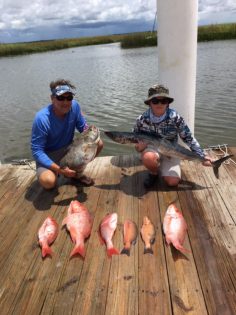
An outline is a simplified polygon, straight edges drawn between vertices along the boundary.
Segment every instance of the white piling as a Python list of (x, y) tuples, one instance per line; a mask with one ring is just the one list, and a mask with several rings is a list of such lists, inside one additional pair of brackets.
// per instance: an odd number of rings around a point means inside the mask
[(170, 94), (174, 99), (173, 107), (182, 115), (193, 133), (194, 131), (195, 104), (196, 84), (196, 73), (197, 51), (197, 24), (198, 0), (157, 0), (157, 24), (158, 46), (158, 83), (166, 85), (170, 89)]

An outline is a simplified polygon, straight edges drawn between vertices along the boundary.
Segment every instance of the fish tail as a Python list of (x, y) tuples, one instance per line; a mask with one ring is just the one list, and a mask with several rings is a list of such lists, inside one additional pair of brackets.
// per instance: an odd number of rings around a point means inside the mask
[(111, 258), (113, 254), (114, 255), (119, 255), (119, 251), (115, 248), (114, 247), (107, 249), (107, 254), (109, 258)]
[(234, 155), (228, 155), (224, 157), (217, 160), (213, 162), (212, 162), (214, 174), (215, 174), (216, 178), (219, 178), (219, 168), (223, 162), (227, 160), (233, 156)]
[(125, 255), (130, 256), (130, 248), (123, 248), (120, 253), (121, 254), (127, 254)]
[(173, 244), (176, 249), (183, 253), (191, 253), (191, 251), (183, 247), (181, 244), (177, 243), (178, 244)]
[(70, 254), (70, 258), (78, 254), (84, 258), (85, 256), (85, 249), (84, 244), (78, 244), (80, 245), (76, 245), (73, 249)]
[(150, 253), (148, 254), (153, 254), (153, 252), (152, 248), (144, 248), (144, 254)]
[(47, 256), (47, 255), (52, 256), (52, 251), (50, 247), (49, 248), (48, 244), (44, 244), (42, 247), (42, 256), (43, 258)]

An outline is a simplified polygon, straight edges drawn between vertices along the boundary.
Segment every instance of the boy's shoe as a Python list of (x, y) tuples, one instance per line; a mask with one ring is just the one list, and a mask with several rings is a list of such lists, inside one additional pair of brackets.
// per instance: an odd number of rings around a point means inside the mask
[(158, 175), (149, 173), (148, 177), (144, 180), (144, 184), (145, 188), (152, 188), (150, 187), (154, 186), (155, 183), (158, 177)]

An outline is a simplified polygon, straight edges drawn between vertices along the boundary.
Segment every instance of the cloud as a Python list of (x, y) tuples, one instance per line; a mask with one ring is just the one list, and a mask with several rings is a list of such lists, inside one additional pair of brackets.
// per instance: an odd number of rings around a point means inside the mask
[(208, 13), (221, 12), (228, 11), (226, 12), (235, 11), (236, 9), (236, 4), (235, 0), (199, 0), (199, 13)]
[[(69, 0), (65, 1), (59, 0), (57, 2), (50, 0), (38, 0), (34, 1), (30, 0), (0, 0), (0, 41), (5, 42), (24, 41), (50, 39), (66, 37), (73, 37), (97, 35), (103, 35), (116, 33), (151, 30), (154, 21), (156, 10), (156, 0)], [(236, 0), (199, 0), (199, 22), (207, 24), (211, 23), (236, 21)]]
[(198, 16), (199, 20), (199, 24), (208, 24), (225, 23), (229, 23), (236, 22), (236, 1), (234, 0), (199, 0), (199, 12)]
[(56, 2), (41, 0), (35, 2), (33, 1), (26, 1), (22, 2), (19, 0), (17, 4), (11, 0), (5, 0), (1, 7), (1, 18), (2, 30), (6, 29), (27, 28), (29, 24), (33, 27), (38, 27), (44, 25), (52, 26), (50, 25), (73, 23), (73, 21), (84, 23), (106, 22), (125, 20), (129, 20), (134, 18), (147, 20), (154, 17), (153, 6), (154, 8), (155, 0), (150, 1), (144, 0), (137, 1), (131, 0), (127, 3), (122, 0), (111, 0), (107, 1), (101, 0), (69, 0), (65, 2), (60, 0)]

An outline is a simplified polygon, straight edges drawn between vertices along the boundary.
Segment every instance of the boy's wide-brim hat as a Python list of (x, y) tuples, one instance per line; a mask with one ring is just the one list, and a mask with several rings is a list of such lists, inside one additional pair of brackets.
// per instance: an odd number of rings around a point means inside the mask
[(150, 105), (149, 104), (151, 100), (152, 99), (156, 97), (160, 97), (167, 98), (169, 99), (169, 103), (171, 103), (175, 100), (173, 98), (169, 96), (169, 89), (162, 85), (153, 85), (153, 86), (149, 88), (148, 93), (148, 98), (143, 102), (148, 105)]

